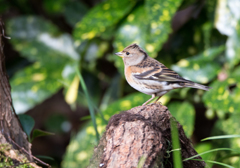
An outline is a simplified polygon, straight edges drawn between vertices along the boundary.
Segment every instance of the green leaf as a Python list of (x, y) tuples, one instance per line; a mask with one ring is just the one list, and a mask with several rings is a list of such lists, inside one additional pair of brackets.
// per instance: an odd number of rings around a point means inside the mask
[(206, 138), (202, 139), (201, 141), (211, 140), (218, 139), (232, 138), (240, 138), (240, 135), (222, 135), (218, 136), (213, 136)]
[(156, 57), (157, 53), (161, 48), (164, 43), (167, 39), (172, 30), (171, 27), (171, 22), (172, 18), (180, 5), (182, 1), (183, 0), (167, 0), (169, 1), (163, 0), (148, 0), (145, 2), (145, 6), (147, 14), (147, 21), (149, 22), (149, 26), (150, 28), (147, 33), (147, 39), (146, 48), (149, 53), (150, 56), (155, 57)]
[(183, 167), (182, 164), (181, 150), (177, 150), (177, 149), (181, 149), (180, 143), (179, 140), (179, 135), (177, 125), (177, 121), (173, 118), (170, 119), (171, 129), (171, 135), (173, 150), (173, 158), (174, 168), (181, 168)]
[[(203, 143), (198, 143), (195, 147), (194, 145), (194, 149), (195, 149), (197, 153), (202, 153), (208, 151), (212, 149), (212, 144), (209, 142), (201, 142)], [(202, 159), (205, 160), (214, 160), (216, 156), (216, 153), (212, 152), (208, 152), (210, 153), (206, 153), (203, 155), (201, 155)], [(210, 164), (210, 165), (208, 164), (209, 167), (213, 166)]]
[[(64, 158), (62, 162), (62, 167), (65, 168), (69, 168), (69, 167), (73, 168), (82, 167), (86, 167), (89, 165), (89, 161), (93, 153), (94, 147), (96, 144), (97, 146), (96, 137), (96, 136), (94, 128), (92, 124), (92, 122), (88, 122), (82, 126), (80, 130), (76, 135), (72, 137), (70, 142), (67, 148)], [(99, 122), (98, 124), (98, 129), (99, 127)]]
[(49, 132), (37, 129), (34, 129), (31, 140), (31, 143), (35, 138), (43, 136), (56, 135), (53, 133)]
[(214, 152), (218, 152), (223, 150), (232, 151), (234, 151), (230, 148), (215, 148), (217, 149), (209, 150), (204, 152), (190, 157), (183, 160), (184, 161), (192, 160), (193, 158), (209, 153)]
[(45, 100), (45, 99), (49, 97), (57, 91), (62, 87), (62, 84), (57, 80), (62, 78), (61, 77), (61, 73), (57, 71), (60, 66), (56, 64), (49, 65), (51, 64), (46, 65), (38, 63), (36, 63), (31, 66), (27, 67), (16, 74), (14, 76), (10, 81), (12, 88), (12, 93), (13, 103), (17, 113), (24, 112)]
[[(224, 113), (228, 112), (232, 113), (237, 112), (239, 113), (240, 103), (239, 105), (240, 97), (240, 84), (239, 86), (240, 79), (239, 77), (240, 69), (239, 67), (229, 74), (227, 79), (223, 81), (217, 81), (213, 82), (210, 86), (212, 87), (209, 91), (204, 94), (203, 99), (204, 103), (210, 108), (217, 111), (217, 113), (220, 118), (224, 117)], [(235, 85), (237, 86), (230, 89), (230, 87)]]
[(29, 139), (30, 139), (30, 135), (33, 128), (35, 124), (35, 123), (34, 119), (30, 116), (29, 115), (21, 114), (22, 115), (18, 115), (19, 119), (24, 131), (25, 131)]
[(86, 5), (79, 1), (69, 1), (71, 2), (67, 2), (67, 4), (65, 6), (63, 16), (64, 16), (66, 21), (67, 21), (67, 23), (73, 27), (77, 22), (81, 21), (81, 20), (87, 12), (88, 11), (88, 7)]
[[(239, 127), (240, 127), (239, 119), (240, 117), (240, 113), (232, 113), (229, 118), (225, 120), (222, 119), (217, 121), (214, 127), (215, 127), (214, 129), (220, 130), (228, 134), (228, 135), (225, 136), (234, 135), (239, 137), (240, 133)], [(231, 142), (231, 148), (234, 149), (239, 149), (239, 138), (225, 138), (221, 140), (227, 139), (226, 140), (230, 142)], [(218, 141), (220, 141), (219, 138)], [(215, 133), (217, 133), (216, 131)]]
[(76, 72), (80, 81), (83, 91), (87, 99), (89, 111), (91, 116), (91, 118), (95, 131), (97, 141), (99, 141), (100, 138), (99, 135), (97, 128), (96, 119), (95, 120), (96, 116), (95, 118), (94, 107), (92, 106), (94, 106), (93, 102), (90, 96), (85, 83), (81, 74), (77, 67), (74, 68), (76, 68)]
[(113, 26), (117, 23), (118, 23), (121, 18), (132, 9), (135, 4), (135, 1), (129, 0), (117, 0), (111, 1), (113, 0), (108, 0), (104, 2), (97, 5), (88, 12), (81, 21), (76, 24), (76, 27), (74, 31), (74, 36), (76, 40), (76, 45), (80, 45), (83, 40), (90, 39), (100, 35), (102, 33), (109, 27)]
[(171, 102), (168, 106), (168, 108), (171, 113), (176, 119), (183, 127), (185, 134), (186, 132), (187, 137), (190, 137), (192, 134), (194, 130), (195, 113), (195, 109), (194, 109), (193, 105), (187, 102), (182, 102), (184, 103), (178, 102)]
[[(235, 113), (237, 112), (230, 114), (228, 118), (226, 119), (219, 119), (215, 124), (212, 133), (213, 136), (217, 136), (222, 135), (220, 136), (226, 135), (226, 137), (228, 137), (228, 135), (240, 135), (240, 129), (239, 131), (240, 123), (239, 124), (240, 113)], [(222, 146), (227, 147), (228, 147), (235, 153), (232, 153), (225, 151), (219, 151), (217, 157), (218, 158), (223, 158), (228, 156), (229, 155), (240, 152), (239, 147), (240, 147), (239, 142), (240, 138), (222, 138), (220, 139), (216, 139), (212, 140), (213, 145), (216, 147)], [(232, 166), (237, 167), (239, 166), (239, 157), (235, 157), (235, 159), (233, 159), (231, 157), (224, 159), (225, 164), (226, 163), (231, 163)]]
[(17, 72), (11, 79), (12, 93), (14, 105), (17, 113), (23, 112), (33, 107), (52, 95), (62, 87), (64, 82), (69, 86), (75, 75), (68, 75), (72, 73), (67, 67), (75, 65), (80, 58), (79, 54), (76, 52), (71, 36), (67, 34), (59, 35), (59, 32), (55, 26), (42, 18), (36, 17), (26, 17), (18, 17), (10, 20), (7, 25), (8, 32), (12, 38), (11, 42), (14, 47), (21, 54), (20, 55), (35, 63)]
[(230, 166), (230, 165), (219, 162), (210, 160), (205, 160), (197, 159), (193, 159), (191, 160), (199, 161), (203, 161), (207, 163), (211, 163), (223, 166), (230, 168), (234, 168), (236, 167)]
[(207, 83), (213, 79), (215, 77), (216, 77), (221, 67), (220, 66), (217, 62), (213, 61), (213, 59), (223, 52), (225, 47), (223, 46), (218, 46), (220, 47), (211, 48), (206, 50), (202, 53), (193, 57), (192, 57), (185, 59), (180, 60), (177, 64), (172, 66), (172, 69), (178, 73), (183, 77), (190, 80), (201, 83)]
[(51, 14), (61, 13), (63, 10), (64, 6), (68, 0), (59, 0), (55, 1), (43, 0), (43, 6), (45, 10), (46, 11)]

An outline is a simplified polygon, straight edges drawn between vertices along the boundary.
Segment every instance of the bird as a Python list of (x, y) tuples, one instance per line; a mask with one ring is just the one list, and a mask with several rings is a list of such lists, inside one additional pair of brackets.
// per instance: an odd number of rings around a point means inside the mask
[(130, 45), (123, 49), (123, 51), (115, 53), (118, 56), (122, 57), (124, 64), (124, 71), (125, 77), (129, 85), (135, 89), (141, 92), (153, 96), (142, 105), (146, 105), (156, 97), (159, 97), (153, 103), (157, 103), (160, 98), (165, 94), (171, 90), (181, 88), (193, 88), (200, 89), (208, 91), (210, 87), (199, 84), (189, 80), (185, 79), (178, 74), (174, 71), (168, 68), (163, 64), (151, 57), (138, 45), (135, 43)]

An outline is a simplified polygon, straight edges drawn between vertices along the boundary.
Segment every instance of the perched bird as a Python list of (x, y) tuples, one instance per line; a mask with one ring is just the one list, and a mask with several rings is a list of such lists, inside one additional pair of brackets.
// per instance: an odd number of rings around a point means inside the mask
[(156, 60), (148, 56), (146, 52), (136, 44), (132, 44), (127, 46), (124, 50), (115, 54), (123, 58), (125, 69), (125, 75), (126, 79), (130, 86), (137, 90), (141, 92), (153, 96), (142, 105), (145, 105), (152, 100), (157, 96), (159, 96), (154, 103), (156, 103), (161, 97), (172, 89), (183, 88), (187, 87), (200, 89), (204, 90), (208, 90), (210, 87), (198, 84), (191, 81), (185, 79), (180, 76), (174, 71), (169, 69), (164, 65)]

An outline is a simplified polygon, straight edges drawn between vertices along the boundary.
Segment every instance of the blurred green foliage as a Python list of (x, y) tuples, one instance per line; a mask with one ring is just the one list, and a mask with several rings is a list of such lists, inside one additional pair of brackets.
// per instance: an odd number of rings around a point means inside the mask
[[(161, 99), (162, 103), (168, 106), (172, 114), (182, 125), (188, 137), (193, 137), (196, 117), (196, 112), (204, 113), (209, 120), (215, 118), (216, 122), (212, 131), (212, 135), (218, 135), (239, 134), (240, 106), (240, 31), (239, 27), (240, 21), (239, 0), (216, 0), (208, 1), (168, 0), (143, 0), (139, 1), (131, 0), (114, 0), (97, 1), (90, 5), (81, 1), (68, 0), (52, 1), (44, 0), (41, 5), (46, 17), (41, 17), (31, 9), (27, 1), (13, 0), (0, 5), (0, 12), (7, 12), (14, 3), (24, 15), (12, 17), (6, 22), (7, 35), (11, 37), (10, 43), (17, 52), (28, 61), (30, 65), (22, 67), (11, 79), (13, 103), (17, 113), (23, 113), (39, 104), (64, 87), (65, 100), (73, 109), (77, 105), (86, 107), (90, 104), (95, 113), (90, 114), (96, 118), (92, 123), (89, 119), (71, 139), (62, 163), (62, 167), (87, 167), (96, 143), (96, 132), (93, 125), (96, 124), (98, 132), (102, 135), (108, 120), (112, 115), (139, 105), (146, 101), (150, 96), (134, 91), (125, 81), (123, 73), (123, 63), (121, 59), (113, 54), (130, 44), (136, 42), (153, 57), (186, 78), (213, 87), (207, 92), (190, 88), (171, 91)], [(221, 147), (228, 147), (240, 150), (240, 138), (196, 144), (196, 149), (200, 152)], [(220, 161), (237, 167), (240, 161), (238, 155), (231, 156), (231, 152), (208, 153), (203, 159)], [(80, 71), (83, 79), (79, 79), (76, 70), (76, 66)], [(80, 82), (86, 82), (86, 90), (81, 87)], [(60, 18), (64, 23), (56, 22), (56, 18)], [(90, 99), (84, 93), (87, 89)], [(61, 25), (66, 24), (67, 29)]]

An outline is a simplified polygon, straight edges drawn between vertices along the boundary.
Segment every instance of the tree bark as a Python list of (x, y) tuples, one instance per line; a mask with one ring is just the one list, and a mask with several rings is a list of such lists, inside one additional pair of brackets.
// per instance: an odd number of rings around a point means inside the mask
[[(98, 167), (105, 168), (126, 168), (135, 167), (154, 168), (152, 167), (163, 168), (173, 167), (172, 155), (171, 134), (170, 120), (172, 116), (166, 107), (158, 104), (151, 104), (144, 106), (139, 106), (112, 116), (106, 128), (106, 131), (100, 140), (99, 145), (95, 148), (93, 157), (90, 162), (89, 168), (94, 168)], [(186, 137), (181, 125), (178, 123), (179, 138), (181, 146), (181, 150), (182, 158), (185, 159), (197, 154), (188, 138)], [(183, 168), (204, 168), (206, 162), (189, 160), (183, 162)], [(202, 159), (198, 157), (194, 159)]]
[[(0, 17), (0, 162), (1, 166), (8, 166), (6, 164), (10, 163), (15, 165), (14, 166), (22, 165), (26, 162), (32, 162), (31, 147), (31, 143), (28, 142), (26, 133), (24, 132), (16, 114), (15, 113), (14, 108), (12, 104), (11, 92), (11, 88), (8, 80), (8, 76), (6, 72), (4, 58), (2, 37), (4, 37), (3, 23)], [(40, 167), (35, 164), (31, 163), (30, 165), (33, 167)]]

